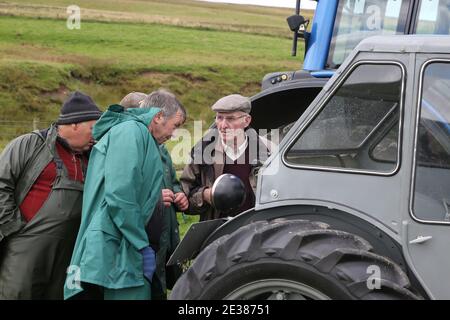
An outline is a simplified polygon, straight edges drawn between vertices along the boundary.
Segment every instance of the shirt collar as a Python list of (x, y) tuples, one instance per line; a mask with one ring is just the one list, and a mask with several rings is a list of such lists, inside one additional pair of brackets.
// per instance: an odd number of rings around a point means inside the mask
[(224, 143), (222, 139), (220, 139), (225, 153), (231, 160), (235, 161), (243, 155), (248, 146), (248, 137), (249, 136), (245, 135), (245, 139), (243, 143), (239, 146), (236, 152), (235, 153), (234, 148), (229, 146), (225, 143)]

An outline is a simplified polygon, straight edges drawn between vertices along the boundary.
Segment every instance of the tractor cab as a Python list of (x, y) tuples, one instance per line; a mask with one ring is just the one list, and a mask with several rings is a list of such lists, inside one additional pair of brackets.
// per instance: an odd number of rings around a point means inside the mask
[(287, 19), (290, 28), (294, 33), (294, 37), (292, 55), (297, 53), (297, 39), (304, 39), (305, 47), (305, 54), (302, 69), (295, 71), (278, 72), (267, 74), (262, 81), (262, 91), (256, 95), (252, 97), (252, 124), (256, 129), (279, 130), (280, 141), (288, 129), (290, 124), (297, 120), (331, 77), (361, 40), (374, 35), (409, 34), (449, 34), (450, 28), (450, 0), (326, 0), (317, 1), (317, 5), (311, 22), (300, 14), (300, 0), (298, 0), (295, 14)]
[(405, 34), (433, 34), (448, 35), (450, 28), (449, 16), (450, 10), (450, 0), (335, 0), (319, 1), (313, 16), (311, 30), (307, 31), (310, 21), (301, 15), (299, 10), (300, 0), (298, 0), (296, 14), (287, 18), (289, 27), (294, 33), (292, 55), (296, 55), (298, 38), (304, 39), (305, 45), (305, 51), (304, 63), (301, 70), (296, 71), (272, 73), (265, 76), (262, 82), (262, 89), (310, 76), (317, 78), (330, 78), (345, 59), (361, 40), (374, 35)]

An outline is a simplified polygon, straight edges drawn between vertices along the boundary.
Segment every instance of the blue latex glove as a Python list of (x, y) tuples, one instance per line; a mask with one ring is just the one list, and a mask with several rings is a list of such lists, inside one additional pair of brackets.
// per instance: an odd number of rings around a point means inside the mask
[(140, 251), (142, 255), (143, 259), (143, 272), (144, 276), (150, 283), (152, 282), (152, 278), (156, 268), (156, 261), (155, 254), (154, 250), (150, 247), (146, 247)]

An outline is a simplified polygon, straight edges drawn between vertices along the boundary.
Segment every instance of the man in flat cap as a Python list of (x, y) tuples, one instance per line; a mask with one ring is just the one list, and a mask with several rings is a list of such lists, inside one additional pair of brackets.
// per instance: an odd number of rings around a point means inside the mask
[[(227, 216), (234, 216), (253, 207), (255, 203), (256, 175), (259, 168), (269, 156), (271, 147), (268, 141), (258, 135), (254, 129), (250, 128), (251, 118), (250, 114), (251, 108), (250, 99), (238, 94), (232, 94), (219, 99), (211, 108), (216, 113), (215, 124), (194, 147), (191, 152), (191, 163), (185, 167), (180, 179), (184, 192), (188, 195), (189, 207), (185, 213), (189, 214), (200, 215), (200, 221), (215, 219)], [(211, 199), (212, 195), (212, 187), (216, 179), (224, 173), (232, 174), (239, 177), (244, 184), (246, 194), (244, 203), (237, 209), (231, 212), (221, 212), (213, 207)]]
[(62, 299), (66, 270), (70, 261), (80, 222), (82, 203), (82, 195), (88, 159), (87, 154), (93, 145), (92, 128), (101, 115), (101, 111), (90, 97), (80, 92), (75, 92), (64, 102), (57, 122), (47, 129), (23, 135), (13, 140), (4, 150), (0, 156), (0, 299)]

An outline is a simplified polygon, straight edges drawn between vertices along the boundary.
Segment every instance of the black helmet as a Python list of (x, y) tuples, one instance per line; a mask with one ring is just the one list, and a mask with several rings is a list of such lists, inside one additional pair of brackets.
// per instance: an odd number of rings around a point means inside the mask
[(211, 197), (213, 206), (218, 210), (224, 213), (233, 211), (237, 209), (244, 203), (246, 194), (245, 191), (245, 187), (242, 181), (236, 176), (232, 174), (223, 174), (217, 178), (212, 187), (212, 195)]

